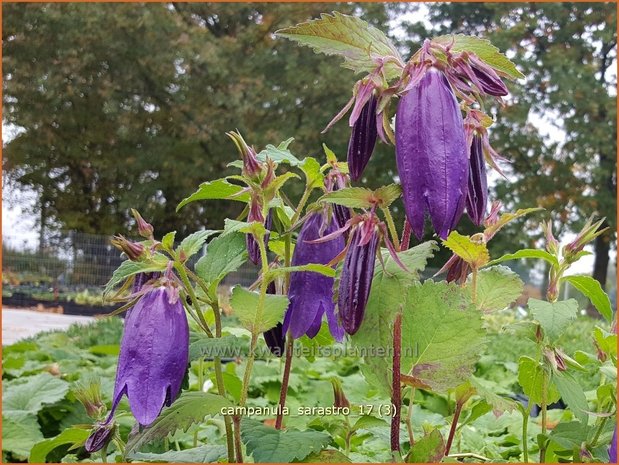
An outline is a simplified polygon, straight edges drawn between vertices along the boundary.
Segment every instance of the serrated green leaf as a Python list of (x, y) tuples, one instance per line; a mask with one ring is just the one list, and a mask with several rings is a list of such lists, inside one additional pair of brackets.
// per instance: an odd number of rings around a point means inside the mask
[(595, 327), (593, 331), (593, 335), (596, 342), (599, 348), (607, 354), (612, 355), (616, 357), (617, 353), (617, 334), (609, 332), (599, 327)]
[(302, 460), (310, 454), (320, 452), (331, 440), (330, 436), (325, 433), (311, 430), (301, 431), (290, 429), (283, 431), (267, 426), (258, 421), (248, 418), (243, 418), (241, 425), (241, 437), (246, 446), (248, 454), (252, 455), (256, 463), (285, 463)]
[(178, 430), (186, 431), (193, 424), (202, 422), (207, 415), (220, 415), (221, 409), (233, 406), (232, 403), (223, 397), (215, 394), (202, 392), (184, 392), (171, 406), (164, 409), (154, 423), (137, 435), (132, 437), (127, 444), (126, 451), (129, 453), (137, 451), (144, 445), (164, 438)]
[(482, 351), (484, 340), (481, 315), (472, 305), (466, 291), (457, 286), (443, 282), (438, 283), (428, 280), (421, 285), (415, 284), (408, 289), (402, 320), (402, 371), (411, 374), (437, 391), (441, 392), (457, 386), (469, 378)]
[(368, 382), (379, 389), (389, 397), (391, 389), (391, 359), (385, 355), (376, 354), (376, 349), (389, 350), (392, 346), (392, 323), (396, 312), (402, 307), (408, 311), (406, 304), (406, 291), (409, 286), (418, 281), (420, 271), (424, 269), (428, 260), (438, 248), (435, 242), (429, 241), (399, 253), (398, 256), (405, 265), (409, 271), (405, 271), (397, 265), (391, 256), (385, 251), (384, 267), (377, 263), (363, 323), (357, 333), (351, 337), (351, 342), (357, 349), (366, 353), (361, 369), (364, 376)]
[(210, 445), (206, 445), (179, 451), (172, 450), (162, 453), (144, 453), (138, 452), (126, 455), (129, 459), (142, 462), (180, 463), (214, 463), (218, 462), (227, 455), (226, 446)]
[(328, 163), (337, 163), (337, 158), (334, 152), (324, 143), (322, 145)]
[(177, 250), (177, 253), (184, 253), (185, 257), (189, 258), (198, 252), (199, 252), (202, 247), (208, 238), (213, 235), (219, 231), (207, 230), (203, 230), (192, 233), (188, 236), (182, 241)]
[[(376, 66), (376, 59), (390, 56), (396, 58), (401, 64), (403, 61), (396, 47), (383, 32), (359, 18), (335, 12), (331, 15), (322, 14), (320, 19), (313, 20), (277, 31), (277, 35), (293, 40), (303, 45), (313, 48), (315, 52), (331, 55), (338, 55), (344, 58), (344, 67), (351, 69), (356, 73), (372, 71)], [(385, 73), (389, 79), (398, 77), (401, 73), (401, 68), (387, 61), (384, 68)]]
[(466, 51), (475, 53), (481, 59), (496, 70), (509, 76), (514, 79), (521, 79), (525, 77), (507, 57), (498, 50), (489, 40), (461, 34), (441, 36), (432, 39), (433, 42), (444, 44), (452, 44), (450, 49), (454, 52)]
[(322, 187), (324, 182), (324, 176), (321, 171), (321, 167), (318, 161), (311, 157), (306, 157), (302, 162), (299, 167), (303, 172), (305, 176), (306, 180), (306, 186), (311, 189), (318, 188)]
[(68, 444), (71, 444), (72, 448), (84, 444), (90, 433), (87, 429), (71, 428), (65, 430), (56, 437), (44, 440), (34, 445), (30, 451), (29, 460), (30, 463), (45, 463), (48, 454), (57, 447)]
[(292, 166), (297, 166), (302, 162), (290, 152), (287, 147), (293, 139), (292, 138), (283, 142), (277, 147), (270, 144), (265, 147), (265, 149), (258, 153), (257, 157), (260, 161), (265, 162), (267, 158), (278, 164), (282, 163), (286, 163)]
[(239, 319), (242, 326), (254, 334), (266, 331), (282, 321), (283, 315), (288, 305), (288, 297), (281, 295), (265, 295), (263, 307), (261, 313), (259, 306), (260, 296), (258, 293), (249, 291), (237, 285), (233, 289), (230, 304), (235, 314)]
[(362, 208), (366, 209), (372, 206), (373, 191), (369, 189), (360, 187), (351, 187), (324, 194), (319, 200), (319, 202), (326, 202), (344, 206), (351, 208)]
[(206, 358), (211, 359), (215, 357), (226, 358), (236, 358), (249, 353), (249, 344), (245, 340), (232, 335), (227, 335), (220, 338), (214, 338), (202, 337), (192, 342), (189, 347), (189, 356), (190, 360), (196, 360)]
[(175, 239), (176, 231), (172, 231), (164, 235), (161, 241), (163, 248), (167, 250), (172, 250), (173, 248)]
[(590, 276), (582, 275), (573, 275), (571, 276), (565, 276), (563, 279), (571, 284), (590, 300), (591, 302), (603, 317), (609, 322), (611, 322), (613, 318), (613, 312), (610, 300), (607, 294), (606, 294), (597, 280)]
[(228, 274), (238, 269), (247, 259), (247, 252), (244, 234), (238, 232), (214, 238), (207, 246), (206, 254), (198, 260), (195, 266), (196, 274), (210, 284), (219, 282)]
[(550, 375), (541, 364), (529, 357), (523, 356), (519, 359), (518, 377), (518, 381), (523, 390), (524, 394), (529, 397), (530, 402), (540, 405), (543, 397), (543, 389), (544, 377), (546, 377), (547, 388), (546, 399), (548, 405), (555, 402), (561, 397), (555, 385), (550, 380)]
[(63, 399), (69, 389), (69, 384), (65, 381), (55, 377), (48, 373), (42, 373), (34, 376), (20, 378), (7, 382), (3, 382), (2, 403), (2, 413), (6, 416), (11, 416), (16, 413), (29, 413), (36, 414), (47, 404), (52, 404)]
[(569, 449), (580, 448), (584, 439), (587, 438), (589, 430), (588, 426), (578, 421), (571, 421), (569, 422), (561, 422), (554, 428), (550, 435), (550, 439), (565, 449)]
[(402, 192), (402, 187), (398, 184), (391, 184), (377, 188), (374, 193), (376, 198), (380, 200), (379, 206), (382, 208), (386, 208), (390, 206), (395, 200), (399, 198)]
[(139, 273), (145, 273), (161, 271), (165, 270), (169, 261), (168, 257), (160, 253), (156, 253), (150, 258), (145, 260), (137, 261), (126, 260), (114, 271), (112, 277), (106, 284), (103, 292), (104, 296), (110, 293), (116, 286), (129, 277)]
[(356, 431), (360, 429), (381, 428), (385, 428), (388, 424), (384, 419), (375, 417), (368, 415), (363, 415), (355, 422), (352, 428), (353, 431)]
[(283, 275), (287, 273), (298, 272), (312, 272), (320, 274), (325, 276), (334, 277), (336, 273), (334, 268), (325, 265), (319, 264), (308, 264), (306, 265), (293, 266), (287, 267), (283, 267), (273, 268), (270, 272), (272, 275), (277, 276)]
[(563, 400), (572, 412), (575, 418), (576, 418), (584, 424), (587, 424), (588, 420), (588, 413), (589, 409), (585, 394), (582, 388), (574, 378), (568, 372), (555, 372), (553, 375), (553, 381), (557, 388)]
[(451, 250), (455, 254), (468, 263), (479, 268), (489, 262), (489, 254), (486, 245), (482, 243), (475, 242), (468, 236), (461, 235), (456, 231), (452, 231), (446, 239), (442, 241), (443, 245)]
[(531, 298), (528, 301), (529, 309), (534, 319), (540, 323), (546, 337), (551, 341), (556, 340), (561, 334), (564, 329), (576, 318), (578, 311), (578, 304), (575, 299), (553, 302), (553, 303)]
[(226, 179), (217, 179), (219, 180), (201, 183), (198, 190), (180, 202), (176, 209), (177, 212), (183, 207), (189, 203), (199, 200), (215, 200), (224, 199), (242, 202), (249, 202), (249, 194), (245, 192), (241, 193), (245, 187), (229, 183)]
[(411, 448), (406, 460), (407, 463), (436, 463), (441, 462), (445, 454), (445, 449), (446, 445), (442, 436), (438, 429), (434, 429), (423, 437), (417, 440)]
[(505, 266), (496, 266), (489, 268), (485, 268), (478, 273), (477, 282), (477, 297), (476, 306), (483, 312), (488, 313), (502, 309), (506, 307), (522, 295), (524, 284), (518, 275)]
[(490, 404), (495, 415), (496, 416), (504, 412), (510, 412), (516, 409), (517, 403), (510, 398), (501, 396), (496, 393), (496, 386), (493, 386), (490, 381), (472, 376), (471, 376), (470, 380), (476, 392), (476, 394)]
[(19, 459), (23, 460), (27, 459), (33, 446), (44, 439), (39, 426), (36, 415), (34, 414), (21, 411), (10, 415), (3, 414), (2, 419), (2, 446), (3, 452), (11, 452)]
[(319, 452), (310, 454), (306, 458), (301, 461), (301, 463), (351, 463), (350, 459), (340, 451), (333, 449), (326, 449)]
[(546, 251), (542, 250), (532, 249), (523, 249), (514, 253), (506, 254), (499, 258), (491, 261), (486, 265), (490, 266), (495, 265), (502, 262), (510, 260), (521, 259), (542, 259), (555, 266), (559, 266), (558, 260), (551, 254)]
[(253, 234), (259, 237), (264, 237), (266, 230), (263, 224), (257, 221), (251, 222), (246, 222), (234, 220), (226, 218), (224, 224), (224, 229), (220, 236), (220, 237), (224, 237), (230, 234), (238, 232), (246, 234)]

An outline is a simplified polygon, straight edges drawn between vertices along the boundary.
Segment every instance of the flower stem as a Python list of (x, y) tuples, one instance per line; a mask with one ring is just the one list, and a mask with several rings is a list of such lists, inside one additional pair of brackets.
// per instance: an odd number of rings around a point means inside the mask
[(412, 419), (413, 407), (416, 388), (412, 387), (410, 393), (410, 397), (407, 412), (406, 424), (408, 432), (409, 438), (409, 443), (411, 447), (414, 443), (414, 439), (412, 423)]
[(294, 349), (294, 341), (291, 335), (288, 333), (285, 355), (285, 361), (279, 400), (277, 417), (276, 418), (275, 428), (279, 430), (282, 428), (283, 418), (283, 410), (285, 406), (289, 381), (289, 378)]
[(401, 393), (400, 368), (401, 346), (401, 314), (399, 311), (395, 317), (393, 332), (393, 352), (392, 379), (392, 403), (395, 409), (395, 413), (392, 418), (391, 425), (391, 451), (395, 461), (396, 457), (400, 455), (400, 429), (401, 407)]
[(448, 455), (451, 448), (457, 427), (459, 418), (463, 407), (463, 402), (456, 402), (456, 406), (453, 419), (451, 425), (448, 438), (446, 445), (445, 452), (445, 456)]
[(476, 266), (472, 266), (471, 269), (471, 300), (474, 305), (477, 303), (477, 284), (478, 270)]
[(529, 459), (528, 450), (528, 425), (530, 413), (530, 405), (526, 410), (522, 410), (523, 418), (522, 436), (523, 458), (524, 463), (528, 463)]
[(409, 248), (411, 235), (412, 231), (412, 227), (407, 219), (405, 219), (405, 221), (403, 229), (402, 237), (400, 249), (402, 250), (406, 250)]
[(207, 323), (201, 310), (196, 296), (193, 287), (190, 282), (184, 265), (176, 261), (175, 267), (178, 272), (181, 279), (192, 302), (192, 304), (205, 332), (209, 336), (207, 337), (213, 338), (213, 335)]
[(542, 387), (541, 410), (541, 416), (542, 414), (541, 425), (542, 431), (541, 433), (544, 437), (543, 441), (540, 446), (540, 454), (539, 459), (540, 463), (545, 463), (546, 447), (546, 442), (547, 442), (545, 437), (547, 433), (547, 399), (548, 383), (548, 379), (545, 369), (542, 378)]
[(386, 222), (391, 235), (392, 241), (395, 247), (396, 251), (400, 251), (401, 247), (394, 221), (392, 216), (388, 208), (380, 207), (385, 217)]

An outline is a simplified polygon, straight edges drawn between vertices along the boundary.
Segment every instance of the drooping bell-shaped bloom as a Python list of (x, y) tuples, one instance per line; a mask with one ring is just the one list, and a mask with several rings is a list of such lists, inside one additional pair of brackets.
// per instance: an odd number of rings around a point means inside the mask
[(502, 80), (494, 70), (494, 69), (478, 58), (474, 54), (470, 54), (469, 57), (471, 67), (476, 78), (476, 84), (483, 93), (493, 96), (498, 97), (506, 96), (509, 92)]
[[(286, 339), (282, 323), (277, 323), (277, 325), (263, 333), (266, 344), (272, 354), (278, 357), (283, 357)], [(276, 294), (276, 289), (275, 282), (273, 281), (267, 286), (267, 294)]]
[(108, 423), (112, 418), (115, 410), (123, 395), (127, 396), (132, 413), (141, 425), (149, 425), (156, 419), (164, 405), (171, 405), (179, 393), (188, 362), (189, 329), (184, 308), (176, 293), (161, 285), (145, 293), (133, 308), (125, 320), (125, 326), (121, 344), (113, 400), (112, 409), (108, 418)]
[(434, 229), (441, 238), (446, 238), (449, 233), (457, 224), (464, 210), (468, 183), (468, 163), (463, 120), (456, 98), (446, 78), (441, 72), (430, 69), (408, 93), (402, 97), (398, 105), (396, 120), (396, 156), (399, 176), (402, 187), (406, 215), (417, 238), (422, 239), (424, 228), (424, 215), (428, 212)]
[(347, 159), (350, 177), (354, 181), (358, 181), (361, 177), (364, 170), (367, 165), (372, 154), (377, 140), (378, 133), (376, 119), (376, 111), (378, 99), (372, 94), (362, 110), (359, 117), (353, 125), (348, 147)]
[(378, 232), (372, 223), (370, 230), (364, 227), (364, 223), (353, 230), (352, 235), (345, 258), (340, 278), (338, 298), (338, 314), (345, 331), (352, 336), (357, 332), (363, 320), (365, 309), (370, 292), (374, 271), (377, 248), (380, 240)]
[(466, 200), (466, 209), (469, 217), (476, 226), (480, 226), (485, 218), (487, 206), (488, 196), (487, 177), (481, 137), (475, 135), (471, 144), (469, 162), (469, 173), (468, 190)]
[[(335, 305), (333, 301), (333, 278), (314, 272), (305, 271), (301, 272), (293, 272), (290, 277), (289, 304), (284, 320), (283, 329), (285, 333), (289, 331), (292, 337), (296, 339), (305, 334), (312, 339), (319, 331), (323, 317), (326, 313), (327, 320), (331, 334), (339, 341), (343, 338), (343, 329), (338, 323), (335, 313)], [(345, 247), (345, 241), (341, 235), (327, 241), (315, 243), (310, 243), (336, 231), (339, 227), (333, 218), (326, 224), (324, 215), (320, 213), (312, 213), (304, 224), (299, 234), (292, 259), (292, 266), (299, 266), (313, 263), (326, 265), (338, 255)]]

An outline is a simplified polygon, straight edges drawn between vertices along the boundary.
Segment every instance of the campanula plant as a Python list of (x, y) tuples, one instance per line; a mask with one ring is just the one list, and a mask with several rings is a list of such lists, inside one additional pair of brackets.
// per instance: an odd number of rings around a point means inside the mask
[[(346, 106), (327, 125), (327, 130), (350, 112), (348, 150), (343, 161), (325, 145), (324, 156), (302, 158), (292, 152), (293, 139), (256, 149), (237, 130), (229, 132), (231, 175), (205, 182), (178, 205), (178, 210), (195, 201), (237, 203), (239, 213), (215, 230), (202, 230), (179, 239), (173, 231), (157, 236), (152, 226), (135, 211), (139, 242), (117, 235), (112, 242), (126, 258), (106, 286), (107, 297), (124, 303), (119, 312), (127, 310), (110, 409), (96, 396), (81, 396), (92, 423), (83, 442), (87, 453), (117, 451), (119, 459), (238, 462), (356, 461), (363, 447), (379, 448), (383, 462), (519, 461), (606, 461), (616, 456), (615, 416), (616, 332), (611, 331), (612, 308), (608, 297), (591, 277), (568, 274), (571, 266), (588, 253), (585, 247), (603, 231), (602, 221), (589, 220), (575, 239), (561, 247), (548, 222), (537, 228), (545, 238), (544, 249), (524, 249), (493, 258), (487, 244), (511, 221), (535, 221), (541, 208), (507, 211), (497, 200), (489, 204), (488, 167), (503, 175), (501, 157), (490, 144), (493, 119), (484, 111), (488, 103), (502, 103), (511, 82), (525, 77), (498, 49), (482, 38), (457, 35), (428, 38), (406, 59), (383, 33), (360, 19), (336, 13), (278, 31), (276, 35), (344, 59), (344, 65), (361, 75)], [(517, 396), (480, 375), (492, 314), (511, 314), (517, 304), (523, 317), (505, 329), (535, 347), (535, 351), (510, 362), (518, 379)], [(576, 299), (559, 299), (567, 282), (585, 295), (607, 321), (593, 331), (597, 354), (571, 353), (560, 338), (581, 310)], [(546, 298), (521, 302), (524, 286), (519, 276), (501, 263), (523, 258), (544, 260), (549, 274)], [(372, 190), (361, 184), (377, 143), (390, 146), (397, 174), (392, 183)], [(333, 399), (314, 395), (313, 402), (332, 413), (313, 416), (288, 412), (300, 402), (287, 396), (314, 390), (296, 378), (301, 369), (315, 382), (333, 386)], [(494, 422), (503, 414), (510, 434), (509, 447), (477, 436), (476, 422)], [(340, 347), (356, 351), (347, 367), (325, 373), (323, 349)], [(453, 254), (433, 279), (422, 279), (440, 244)], [(254, 282), (239, 285), (232, 274), (249, 260)], [(583, 374), (600, 381), (597, 390), (586, 393), (578, 381)], [(465, 211), (476, 229), (470, 236), (457, 231)], [(441, 413), (416, 419), (421, 403)], [(566, 404), (561, 417), (548, 412), (561, 397)], [(135, 426), (128, 435), (122, 428), (130, 411)], [(399, 229), (393, 213), (403, 211), (406, 221)], [(354, 374), (354, 382), (336, 379), (344, 371)], [(182, 434), (191, 435), (191, 444), (177, 442)], [(362, 384), (372, 398), (360, 398)], [(121, 403), (127, 397), (129, 412)]]

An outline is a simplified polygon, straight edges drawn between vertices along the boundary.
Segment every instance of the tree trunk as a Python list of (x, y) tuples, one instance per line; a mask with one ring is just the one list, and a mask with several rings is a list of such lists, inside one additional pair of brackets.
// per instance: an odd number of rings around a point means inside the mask
[[(606, 282), (608, 270), (609, 260), (610, 241), (612, 232), (607, 232), (599, 236), (595, 239), (594, 246), (595, 259), (593, 273), (593, 278), (600, 282), (602, 289), (606, 289)], [(587, 309), (587, 314), (593, 317), (600, 318), (599, 312), (590, 303)]]

